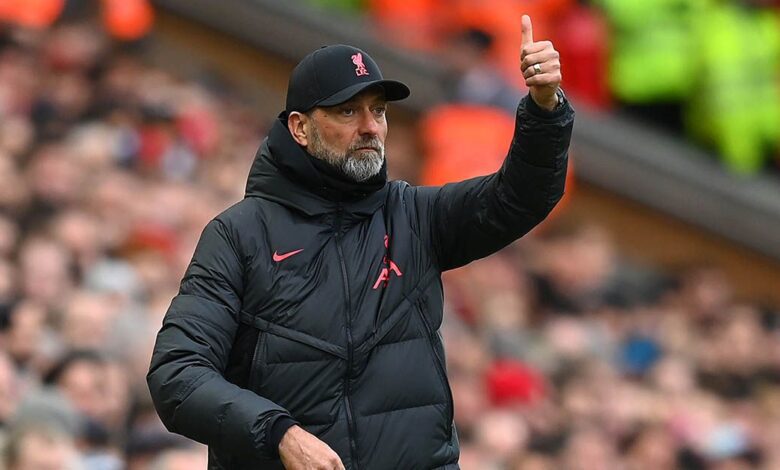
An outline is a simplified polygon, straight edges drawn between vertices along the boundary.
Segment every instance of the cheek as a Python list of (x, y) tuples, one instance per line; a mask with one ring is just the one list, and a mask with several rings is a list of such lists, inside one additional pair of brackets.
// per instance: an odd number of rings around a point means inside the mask
[(338, 126), (328, 125), (323, 125), (320, 129), (321, 137), (327, 146), (342, 151), (346, 150), (350, 144), (352, 137), (347, 131)]

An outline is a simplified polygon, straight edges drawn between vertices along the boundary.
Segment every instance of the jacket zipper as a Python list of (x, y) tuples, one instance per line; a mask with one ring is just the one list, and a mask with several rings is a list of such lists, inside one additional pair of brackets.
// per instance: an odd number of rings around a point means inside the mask
[(250, 365), (250, 374), (248, 384), (248, 389), (256, 393), (256, 390), (257, 370), (260, 366), (256, 364), (257, 359), (258, 361), (259, 352), (262, 346), (263, 335), (264, 331), (258, 330), (258, 336)]
[(419, 302), (417, 308), (425, 327), (427, 333), (429, 337), (429, 342), (434, 359), (437, 372), (447, 395), (448, 405), (447, 413), (448, 421), (448, 439), (452, 440), (452, 430), (454, 415), (454, 402), (451, 389), (447, 380), (445, 371), (443, 361), (439, 356), (436, 350), (434, 339), (437, 334), (433, 330), (426, 317), (422, 309), (421, 302)]
[(341, 223), (342, 211), (340, 205), (336, 212), (335, 231), (335, 240), (340, 263), (341, 270), (345, 294), (346, 307), (345, 311), (347, 340), (347, 371), (344, 378), (344, 383), (345, 391), (344, 398), (348, 424), (351, 459), (356, 470), (358, 469), (357, 452), (357, 445), (355, 439), (356, 431), (351, 404), (349, 397), (350, 393), (350, 378), (352, 369), (353, 355), (353, 339), (351, 329), (351, 302), (346, 265), (341, 245)]

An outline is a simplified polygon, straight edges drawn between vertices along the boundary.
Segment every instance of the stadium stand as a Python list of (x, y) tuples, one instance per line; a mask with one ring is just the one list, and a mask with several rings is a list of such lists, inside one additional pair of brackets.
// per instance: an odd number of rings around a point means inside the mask
[[(43, 31), (4, 26), (0, 35), (0, 351), (0, 422), (6, 467), (21, 468), (43, 458), (51, 468), (140, 469), (205, 468), (205, 449), (165, 431), (150, 406), (144, 379), (154, 336), (203, 226), (210, 218), (243, 195), (243, 184), (253, 155), (282, 97), (284, 84), (270, 75), (263, 85), (251, 81), (253, 102), (230, 80), (203, 69), (207, 48), (195, 62), (178, 56), (194, 43), (180, 19), (158, 11), (160, 31), (144, 44), (112, 43), (100, 21), (60, 22)], [(448, 274), (445, 337), (464, 469), (780, 468), (780, 328), (777, 305), (736, 286), (720, 265), (704, 259), (668, 271), (625, 255), (632, 252), (593, 210), (580, 219), (563, 216), (497, 255)], [(597, 184), (630, 200), (663, 199), (651, 205), (733, 239), (726, 247), (748, 271), (777, 286), (777, 264), (764, 270), (734, 242), (779, 258), (773, 228), (780, 224), (776, 202), (765, 195), (778, 188), (770, 180), (736, 181), (696, 158), (687, 164), (673, 163), (692, 153), (687, 146), (608, 116), (581, 112), (576, 148), (578, 180), (575, 196), (597, 198), (588, 186)], [(326, 24), (319, 28), (313, 10), (255, 3), (270, 28), (289, 28), (267, 48), (266, 71), (288, 71), (284, 61), (319, 41), (346, 40)], [(376, 57), (410, 83), (415, 93), (411, 110), (395, 109), (406, 139), (418, 113), (444, 101), (444, 92), (431, 79), (436, 69), (418, 58), (378, 46)], [(391, 158), (404, 162), (393, 171), (411, 179), (422, 174), (413, 149), (396, 143)], [(255, 48), (263, 38), (242, 37), (241, 27), (251, 25), (253, 7), (235, 1), (242, 18), (228, 31)], [(705, 223), (672, 204), (693, 193), (700, 213), (715, 203)], [(218, 21), (229, 21), (231, 8), (210, 17), (207, 3), (191, 0), (185, 13)], [(635, 251), (653, 251), (665, 232), (634, 237)], [(223, 59), (242, 46), (213, 39)], [(661, 142), (640, 153), (635, 142)], [(683, 232), (667, 215), (661, 224)], [(678, 250), (697, 251), (690, 238)], [(175, 12), (177, 1), (157, 2)], [(204, 27), (195, 36), (210, 37)]]

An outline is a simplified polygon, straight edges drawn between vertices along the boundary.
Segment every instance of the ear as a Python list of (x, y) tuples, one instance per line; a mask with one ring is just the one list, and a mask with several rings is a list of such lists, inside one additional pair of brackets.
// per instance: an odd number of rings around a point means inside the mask
[(297, 111), (294, 111), (289, 114), (287, 124), (288, 124), (288, 128), (294, 140), (300, 145), (307, 148), (308, 142), (308, 124), (309, 117)]

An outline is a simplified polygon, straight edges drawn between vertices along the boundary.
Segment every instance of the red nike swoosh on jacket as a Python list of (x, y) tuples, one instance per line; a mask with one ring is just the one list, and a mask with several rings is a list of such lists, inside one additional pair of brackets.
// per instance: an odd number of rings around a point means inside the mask
[(275, 262), (279, 262), (288, 258), (303, 251), (303, 249), (299, 249), (297, 250), (282, 254), (278, 254), (275, 250), (272, 257)]

